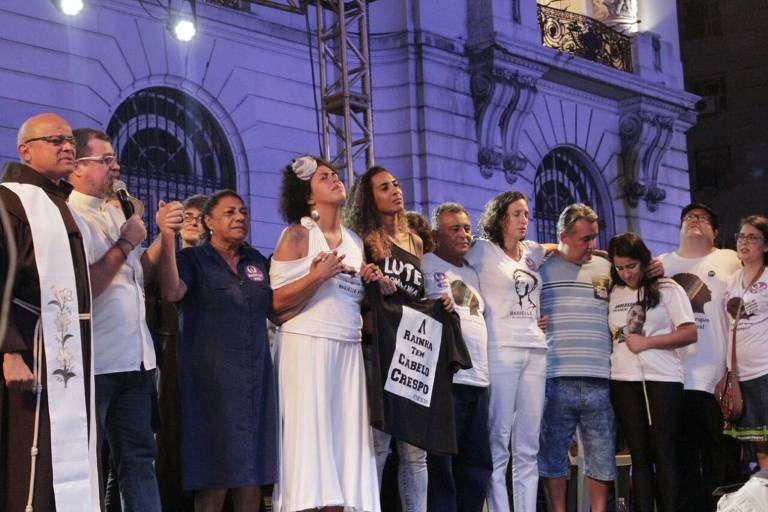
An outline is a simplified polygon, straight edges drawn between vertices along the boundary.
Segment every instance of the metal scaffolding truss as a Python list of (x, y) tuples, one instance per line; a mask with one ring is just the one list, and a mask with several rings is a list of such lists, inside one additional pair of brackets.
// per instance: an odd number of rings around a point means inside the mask
[(374, 164), (368, 25), (366, 4), (371, 0), (262, 0), (247, 0), (252, 3), (305, 15), (309, 4), (313, 4), (316, 11), (316, 20), (322, 135), (322, 156), (340, 170), (344, 168), (348, 186), (354, 181), (354, 166), (362, 164), (367, 168)]

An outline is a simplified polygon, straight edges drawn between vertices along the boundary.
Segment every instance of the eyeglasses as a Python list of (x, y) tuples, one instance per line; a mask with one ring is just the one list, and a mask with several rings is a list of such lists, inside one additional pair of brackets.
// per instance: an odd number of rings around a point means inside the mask
[(754, 235), (747, 235), (740, 233), (734, 233), (734, 237), (737, 243), (741, 242), (749, 244), (756, 244), (761, 243), (765, 240), (763, 237), (759, 237)]
[(116, 157), (111, 155), (104, 155), (106, 156), (98, 157), (93, 156), (91, 157), (85, 157), (77, 158), (76, 161), (91, 161), (98, 162), (107, 166), (110, 167), (114, 164), (118, 164), (118, 161)]
[(184, 214), (183, 219), (183, 223), (187, 224), (191, 224), (195, 223), (199, 224), (202, 223), (202, 216), (200, 215)]
[(64, 135), (55, 135), (51, 136), (44, 136), (28, 139), (23, 143), (26, 144), (36, 141), (44, 141), (51, 144), (56, 146), (60, 146), (66, 143), (70, 144), (75, 145), (75, 140), (74, 136)]
[(706, 215), (689, 214), (684, 217), (684, 221), (691, 222), (695, 221), (707, 224), (711, 224), (712, 221), (710, 217)]

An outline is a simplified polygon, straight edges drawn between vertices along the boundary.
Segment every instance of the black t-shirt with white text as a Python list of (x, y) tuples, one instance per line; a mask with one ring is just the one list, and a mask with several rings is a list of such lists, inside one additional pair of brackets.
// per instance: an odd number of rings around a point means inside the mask
[(364, 329), (363, 350), (366, 368), (371, 425), (401, 440), (431, 452), (449, 454), (457, 453), (452, 396), (452, 377), (457, 370), (471, 368), (471, 359), (462, 337), (458, 315), (445, 312), (441, 302), (424, 299), (424, 283), (419, 264), (418, 258), (393, 244), (391, 257), (376, 262), (382, 270), (398, 284), (398, 292), (389, 296), (382, 296), (377, 284), (366, 285), (366, 296), (369, 307), (369, 329)]

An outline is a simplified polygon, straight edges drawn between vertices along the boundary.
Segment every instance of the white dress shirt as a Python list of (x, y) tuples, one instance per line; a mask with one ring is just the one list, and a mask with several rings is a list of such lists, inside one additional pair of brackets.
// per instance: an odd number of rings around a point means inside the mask
[[(146, 323), (144, 295), (144, 277), (140, 260), (144, 250), (137, 249), (131, 252), (107, 288), (93, 300), (92, 313), (95, 375), (140, 370), (142, 365), (147, 370), (157, 367), (153, 342)], [(101, 259), (120, 237), (120, 228), (126, 219), (119, 208), (109, 204), (103, 199), (72, 191), (67, 202), (85, 221), (90, 229), (91, 244), (86, 249), (91, 264)]]

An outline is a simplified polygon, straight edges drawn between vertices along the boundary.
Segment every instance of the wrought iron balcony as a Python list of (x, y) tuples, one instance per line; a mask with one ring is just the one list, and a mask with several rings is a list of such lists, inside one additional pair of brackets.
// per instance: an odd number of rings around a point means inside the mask
[(239, 0), (204, 0), (204, 3), (223, 7), (227, 7), (238, 10), (247, 10), (246, 2), (242, 2)]
[(538, 4), (538, 18), (544, 46), (575, 55), (609, 66), (622, 71), (632, 72), (631, 45), (630, 37), (615, 30), (597, 20), (575, 13)]

